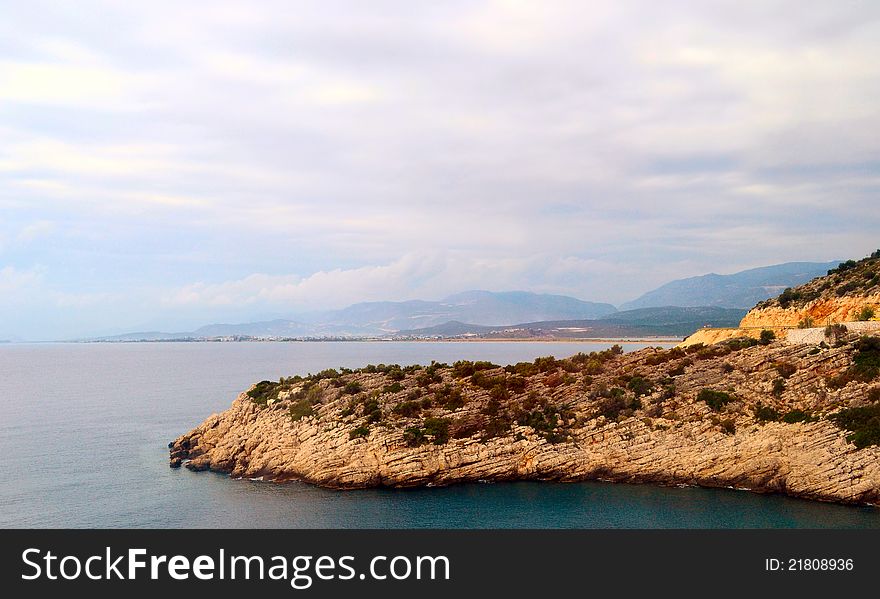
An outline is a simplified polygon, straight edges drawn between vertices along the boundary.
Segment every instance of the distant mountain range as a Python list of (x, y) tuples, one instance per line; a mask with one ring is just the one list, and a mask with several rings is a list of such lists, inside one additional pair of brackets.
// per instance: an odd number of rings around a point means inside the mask
[(538, 294), (520, 291), (505, 292), (467, 291), (436, 301), (374, 302), (358, 303), (341, 310), (306, 315), (302, 320), (313, 326), (343, 330), (361, 329), (385, 332), (433, 326), (451, 321), (457, 321), (488, 325), (499, 325), (532, 320), (567, 319), (592, 319), (614, 313), (618, 310), (611, 304), (590, 302), (563, 295)]
[(294, 318), (236, 324), (211, 324), (189, 332), (140, 332), (99, 338), (103, 340), (123, 341), (233, 337), (294, 338), (410, 335), (414, 336), (494, 335), (493, 331), (516, 328), (532, 331), (540, 336), (554, 330), (559, 336), (612, 336), (685, 335), (702, 326), (736, 326), (746, 310), (790, 287), (797, 286), (825, 273), (839, 263), (835, 261), (822, 263), (796, 262), (752, 269), (729, 275), (710, 274), (673, 281), (622, 305), (620, 313), (612, 304), (585, 301), (567, 296), (515, 291), (509, 292), (469, 291), (450, 296), (438, 301), (364, 302), (338, 310), (307, 313)]
[(386, 330), (356, 335), (342, 332), (329, 333), (327, 328), (312, 328), (294, 321), (278, 320), (237, 325), (210, 325), (191, 332), (171, 333), (150, 332), (132, 333), (100, 339), (112, 341), (158, 341), (170, 339), (203, 339), (229, 337), (271, 338), (377, 336), (392, 338), (450, 338), (454, 337), (505, 338), (612, 338), (661, 336), (683, 337), (704, 326), (721, 327), (736, 327), (747, 310), (715, 307), (662, 307), (616, 312), (598, 319), (559, 319), (510, 324), (488, 325), (450, 321), (428, 327), (393, 331)]
[(588, 320), (559, 320), (522, 323), (503, 326), (489, 326), (469, 324), (454, 321), (428, 328), (401, 331), (395, 336), (424, 338), (435, 337), (454, 337), (473, 336), (486, 339), (497, 338), (613, 338), (662, 336), (679, 337), (688, 335), (703, 326), (720, 327), (736, 327), (748, 310), (713, 307), (661, 307), (618, 312), (600, 319)]
[(122, 334), (101, 339), (119, 341), (248, 336), (261, 337), (374, 336), (391, 334), (401, 330), (432, 327), (453, 321), (493, 326), (519, 322), (570, 319), (576, 320), (597, 318), (618, 312), (612, 304), (585, 301), (567, 296), (514, 291), (508, 292), (468, 291), (436, 301), (370, 302), (356, 304), (340, 310), (317, 312), (302, 315), (293, 320), (280, 319), (240, 324), (211, 324), (189, 332), (166, 333), (153, 331)]
[(837, 266), (839, 261), (821, 263), (805, 262), (793, 262), (747, 270), (728, 275), (710, 274), (673, 281), (643, 295), (635, 300), (622, 304), (621, 309), (628, 310), (640, 308), (667, 306), (714, 306), (730, 308), (750, 308), (761, 302), (782, 292), (785, 288), (798, 286), (816, 277), (825, 275), (829, 269)]

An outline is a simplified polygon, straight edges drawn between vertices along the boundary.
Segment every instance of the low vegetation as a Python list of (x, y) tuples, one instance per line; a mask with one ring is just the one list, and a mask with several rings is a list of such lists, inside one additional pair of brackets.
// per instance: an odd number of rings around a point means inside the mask
[(830, 417), (833, 422), (850, 433), (846, 438), (851, 442), (859, 449), (874, 445), (880, 445), (880, 402), (871, 405), (844, 409)]
[(852, 365), (842, 373), (826, 380), (827, 384), (831, 389), (839, 389), (854, 381), (866, 383), (875, 380), (880, 374), (880, 337), (874, 336), (864, 336), (855, 343), (855, 351)]
[[(880, 292), (880, 250), (861, 260), (848, 260), (829, 270), (827, 276), (816, 279), (798, 287), (785, 289), (778, 297), (759, 303), (758, 308), (778, 306), (784, 309), (805, 307), (809, 303), (819, 299), (833, 299), (845, 296), (857, 296), (862, 297)], [(866, 316), (865, 321), (874, 318), (866, 313), (855, 316), (859, 317)]]
[(729, 393), (721, 391), (706, 388), (700, 391), (697, 396), (697, 400), (706, 403), (712, 410), (719, 411), (726, 405), (736, 399), (734, 396)]

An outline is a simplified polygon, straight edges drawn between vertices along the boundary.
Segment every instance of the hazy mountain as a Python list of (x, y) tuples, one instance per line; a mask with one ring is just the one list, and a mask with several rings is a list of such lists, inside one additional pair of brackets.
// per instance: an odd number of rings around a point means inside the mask
[(485, 325), (499, 325), (519, 322), (558, 319), (585, 319), (598, 318), (616, 312), (616, 308), (610, 304), (589, 302), (562, 295), (539, 294), (519, 291), (509, 292), (470, 291), (450, 296), (439, 301), (371, 302), (355, 304), (341, 310), (312, 314), (301, 320), (325, 327), (334, 327), (339, 330), (354, 327), (366, 330), (391, 332), (406, 329), (426, 328), (452, 321)]
[(190, 332), (174, 333), (149, 332), (127, 334), (100, 338), (105, 340), (124, 341), (242, 336), (263, 337), (297, 337), (382, 335), (405, 329), (425, 328), (455, 321), (493, 326), (514, 322), (567, 319), (591, 319), (615, 313), (617, 309), (610, 304), (589, 302), (566, 296), (520, 292), (508, 292), (468, 291), (437, 301), (368, 302), (355, 304), (344, 309), (304, 314), (295, 320), (279, 319), (238, 324), (211, 324)]
[(748, 311), (744, 308), (728, 308), (716, 306), (700, 306), (690, 307), (665, 306), (659, 307), (643, 308), (621, 311), (600, 319), (601, 322), (633, 325), (656, 326), (685, 325), (694, 329), (707, 325), (714, 327), (736, 327)]
[(714, 327), (736, 327), (746, 313), (746, 309), (733, 309), (717, 307), (660, 307), (618, 312), (600, 319), (562, 320), (543, 321), (495, 326), (468, 324), (456, 321), (419, 329), (399, 331), (398, 336), (428, 337), (452, 337), (466, 335), (476, 335), (483, 338), (501, 337), (506, 338), (539, 338), (543, 337), (580, 338), (671, 336), (685, 336), (706, 325)]
[(673, 281), (643, 295), (635, 300), (621, 305), (621, 309), (628, 310), (639, 308), (673, 306), (711, 306), (749, 309), (760, 302), (777, 295), (786, 288), (800, 285), (816, 277), (824, 275), (831, 268), (836, 267), (839, 261), (818, 263), (804, 262), (794, 262), (752, 269), (728, 275), (710, 274)]

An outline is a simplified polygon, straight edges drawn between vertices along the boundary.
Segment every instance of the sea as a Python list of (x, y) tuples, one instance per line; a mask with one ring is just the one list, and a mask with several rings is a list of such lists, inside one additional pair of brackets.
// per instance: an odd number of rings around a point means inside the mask
[[(372, 363), (422, 364), (467, 359), (507, 364), (547, 355), (561, 357), (610, 347), (609, 343), (455, 342), (375, 342), (269, 342), (2, 344), (0, 352), (0, 528), (543, 528), (880, 528), (880, 508), (835, 505), (734, 490), (603, 483), (556, 483), (526, 482), (458, 485), (442, 488), (333, 491), (298, 482), (278, 484), (168, 468), (167, 444), (212, 414), (226, 409), (238, 394), (256, 381), (312, 372), (331, 367), (357, 367)], [(627, 352), (647, 344), (626, 343)]]

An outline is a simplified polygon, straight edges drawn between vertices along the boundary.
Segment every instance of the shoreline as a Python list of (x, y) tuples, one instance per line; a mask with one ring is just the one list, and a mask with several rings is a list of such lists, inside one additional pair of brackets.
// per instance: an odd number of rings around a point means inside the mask
[(677, 344), (682, 342), (685, 337), (652, 337), (630, 338), (572, 338), (568, 337), (552, 338), (544, 337), (540, 338), (459, 338), (413, 339), (372, 338), (354, 339), (248, 339), (238, 340), (216, 339), (168, 339), (146, 340), (98, 340), (34, 341), (12, 342), (5, 345), (73, 344), (77, 345), (100, 344), (140, 344), (163, 343), (478, 343), (483, 342), (514, 343), (585, 343), (638, 344), (660, 343), (665, 344)]
[(822, 348), (782, 343), (720, 346), (687, 350), (649, 348), (625, 353), (619, 348), (561, 359), (543, 358), (506, 367), (476, 362), (406, 367), (382, 365), (258, 383), (237, 397), (228, 410), (215, 414), (169, 444), (169, 466), (279, 482), (300, 481), (331, 489), (430, 487), (482, 481), (604, 481), (743, 489), (844, 504), (877, 505), (880, 501), (880, 447), (852, 441), (861, 425), (837, 418), (864, 402), (865, 384), (828, 386), (827, 379), (849, 371), (858, 337), (851, 335), (842, 345)]

